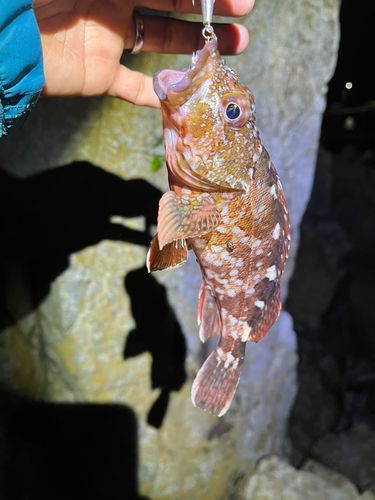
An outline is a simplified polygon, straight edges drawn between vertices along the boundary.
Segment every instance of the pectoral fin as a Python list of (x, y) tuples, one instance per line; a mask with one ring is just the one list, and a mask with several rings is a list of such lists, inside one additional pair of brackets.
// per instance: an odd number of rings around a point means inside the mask
[(147, 268), (149, 272), (165, 270), (181, 266), (187, 261), (188, 251), (186, 240), (180, 239), (166, 245), (160, 251), (158, 239), (158, 234), (156, 234), (151, 243), (147, 256)]
[(187, 201), (186, 203), (172, 191), (169, 191), (164, 194), (159, 203), (159, 211), (157, 228), (159, 237), (159, 248), (161, 249), (167, 244), (179, 239), (184, 239), (203, 235), (208, 233), (217, 227), (220, 221), (220, 215), (218, 211), (212, 204), (205, 200), (201, 203), (191, 203)]

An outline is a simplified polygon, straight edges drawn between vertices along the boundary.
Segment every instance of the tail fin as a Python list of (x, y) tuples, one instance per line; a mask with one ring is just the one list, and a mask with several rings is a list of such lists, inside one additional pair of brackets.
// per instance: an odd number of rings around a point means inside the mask
[(215, 416), (220, 416), (224, 415), (230, 406), (238, 384), (242, 370), (246, 343), (241, 341), (239, 357), (235, 357), (230, 353), (223, 352), (220, 344), (209, 356), (199, 371), (193, 383), (192, 392), (192, 403), (203, 410), (207, 410)]

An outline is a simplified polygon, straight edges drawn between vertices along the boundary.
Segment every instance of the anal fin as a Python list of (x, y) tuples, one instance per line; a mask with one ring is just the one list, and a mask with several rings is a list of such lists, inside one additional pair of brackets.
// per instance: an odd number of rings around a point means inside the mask
[(161, 250), (167, 244), (179, 239), (185, 239), (200, 236), (208, 233), (217, 227), (220, 221), (220, 215), (218, 211), (212, 204), (205, 200), (200, 203), (191, 203), (188, 199), (184, 200), (176, 195), (174, 191), (168, 191), (162, 197), (159, 203), (159, 210), (157, 227), (159, 238), (159, 245)]
[(219, 335), (221, 331), (221, 321), (218, 307), (214, 297), (210, 289), (202, 281), (199, 293), (198, 312), (197, 317), (198, 321), (198, 325), (200, 325), (199, 336), (202, 342), (203, 342), (212, 337)]
[(152, 240), (149, 251), (148, 251), (146, 264), (149, 272), (165, 270), (181, 266), (187, 261), (188, 253), (187, 242), (183, 238), (166, 245), (160, 251), (158, 237), (157, 233)]

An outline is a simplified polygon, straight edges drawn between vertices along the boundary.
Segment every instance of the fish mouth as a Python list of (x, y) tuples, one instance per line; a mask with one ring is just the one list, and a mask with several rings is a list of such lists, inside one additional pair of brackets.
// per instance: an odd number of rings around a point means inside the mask
[(154, 75), (153, 82), (154, 90), (161, 101), (168, 101), (172, 104), (182, 105), (189, 97), (190, 89), (195, 86), (210, 73), (210, 65), (207, 64), (210, 58), (215, 58), (219, 57), (217, 50), (217, 39), (215, 38), (206, 43), (202, 50), (197, 51), (195, 61), (188, 67), (182, 70), (166, 69), (159, 71)]

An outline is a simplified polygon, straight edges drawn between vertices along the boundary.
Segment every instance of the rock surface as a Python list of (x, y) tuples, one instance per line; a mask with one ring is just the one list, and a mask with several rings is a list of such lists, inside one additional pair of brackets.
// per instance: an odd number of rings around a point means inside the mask
[(312, 451), (312, 456), (328, 467), (329, 467), (346, 476), (362, 490), (371, 490), (375, 495), (375, 432), (366, 426), (357, 424), (350, 429), (338, 435), (333, 434), (329, 434), (314, 444)]
[[(235, 471), (254, 467), (258, 459), (266, 454), (285, 452), (285, 424), (295, 393), (296, 344), (290, 317), (286, 312), (259, 345), (249, 345), (243, 375), (232, 408), (224, 418), (218, 419), (193, 407), (190, 400), (191, 384), (197, 370), (213, 345), (202, 346), (197, 335), (196, 312), (200, 275), (194, 258), (181, 268), (151, 277), (144, 275), (145, 243), (134, 244), (134, 234), (148, 235), (152, 221), (141, 207), (133, 214), (119, 206), (112, 208), (113, 223), (110, 228), (103, 226), (98, 234), (91, 232), (83, 242), (78, 238), (66, 250), (54, 276), (49, 292), (32, 312), (11, 314), (17, 321), (6, 328), (1, 335), (2, 381), (48, 402), (114, 402), (131, 406), (139, 421), (139, 490), (153, 499), (218, 499)], [(338, 41), (338, 18), (339, 0), (279, 0), (259, 0), (253, 11), (244, 21), (250, 32), (250, 45), (244, 54), (227, 61), (255, 94), (260, 134), (282, 179), (291, 215), (293, 245), (283, 284), (283, 297), (292, 270), (299, 239), (298, 228), (310, 193), (326, 87), (334, 67)], [(24, 178), (76, 161), (86, 160), (117, 176), (119, 193), (126, 197), (128, 180), (143, 178), (162, 191), (168, 189), (165, 168), (152, 173), (150, 164), (155, 155), (163, 155), (161, 118), (159, 111), (136, 108), (109, 98), (87, 100), (42, 100), (21, 131), (1, 142), (0, 163), (12, 175)], [(28, 279), (37, 268), (26, 259), (20, 263), (15, 256), (8, 280), (10, 289), (17, 287), (19, 300), (14, 310), (29, 311), (34, 298)], [(190, 62), (188, 57), (141, 54), (135, 58), (124, 56), (124, 63), (150, 74), (164, 67), (185, 68)], [(165, 313), (165, 342), (156, 345), (151, 332), (146, 335), (142, 318), (149, 316), (157, 296)], [(87, 188), (97, 187), (79, 233), (91, 225), (90, 212), (96, 204), (116, 198), (105, 182), (90, 174)], [(144, 283), (144, 314), (138, 314), (139, 298), (129, 282), (130, 275)], [(59, 233), (52, 223), (43, 243), (46, 247)], [(76, 201), (70, 192), (69, 182), (62, 205)], [(180, 388), (184, 379), (184, 347), (181, 329), (186, 340), (186, 383)], [(142, 333), (129, 348), (131, 331)], [(51, 252), (43, 257), (45, 262), (53, 261), (55, 255)], [(53, 203), (56, 191), (52, 183), (49, 194)], [(176, 355), (179, 360), (174, 372), (165, 370), (176, 363)], [(33, 177), (36, 186), (42, 177)], [(75, 224), (73, 217), (66, 226)]]
[[(312, 457), (348, 477), (360, 489), (374, 489), (375, 477), (374, 463), (375, 423), (375, 375), (373, 326), (374, 322), (374, 289), (373, 284), (375, 273), (373, 254), (374, 242), (375, 165), (373, 148), (363, 151), (352, 144), (334, 152), (320, 148), (312, 196), (301, 226), (301, 242), (294, 275), (290, 282), (287, 309), (292, 314), (298, 337), (298, 350), (300, 357), (298, 372), (299, 389), (289, 420), (289, 433), (293, 447), (293, 464), (298, 466), (305, 457)], [(330, 123), (328, 119), (322, 132), (323, 137), (330, 133)], [(330, 228), (325, 233), (321, 228)]]
[(343, 476), (312, 461), (308, 461), (301, 470), (297, 470), (278, 457), (272, 456), (262, 460), (257, 467), (256, 471), (245, 478), (237, 498), (241, 500), (374, 500), (375, 496), (370, 491), (360, 495), (354, 486)]

